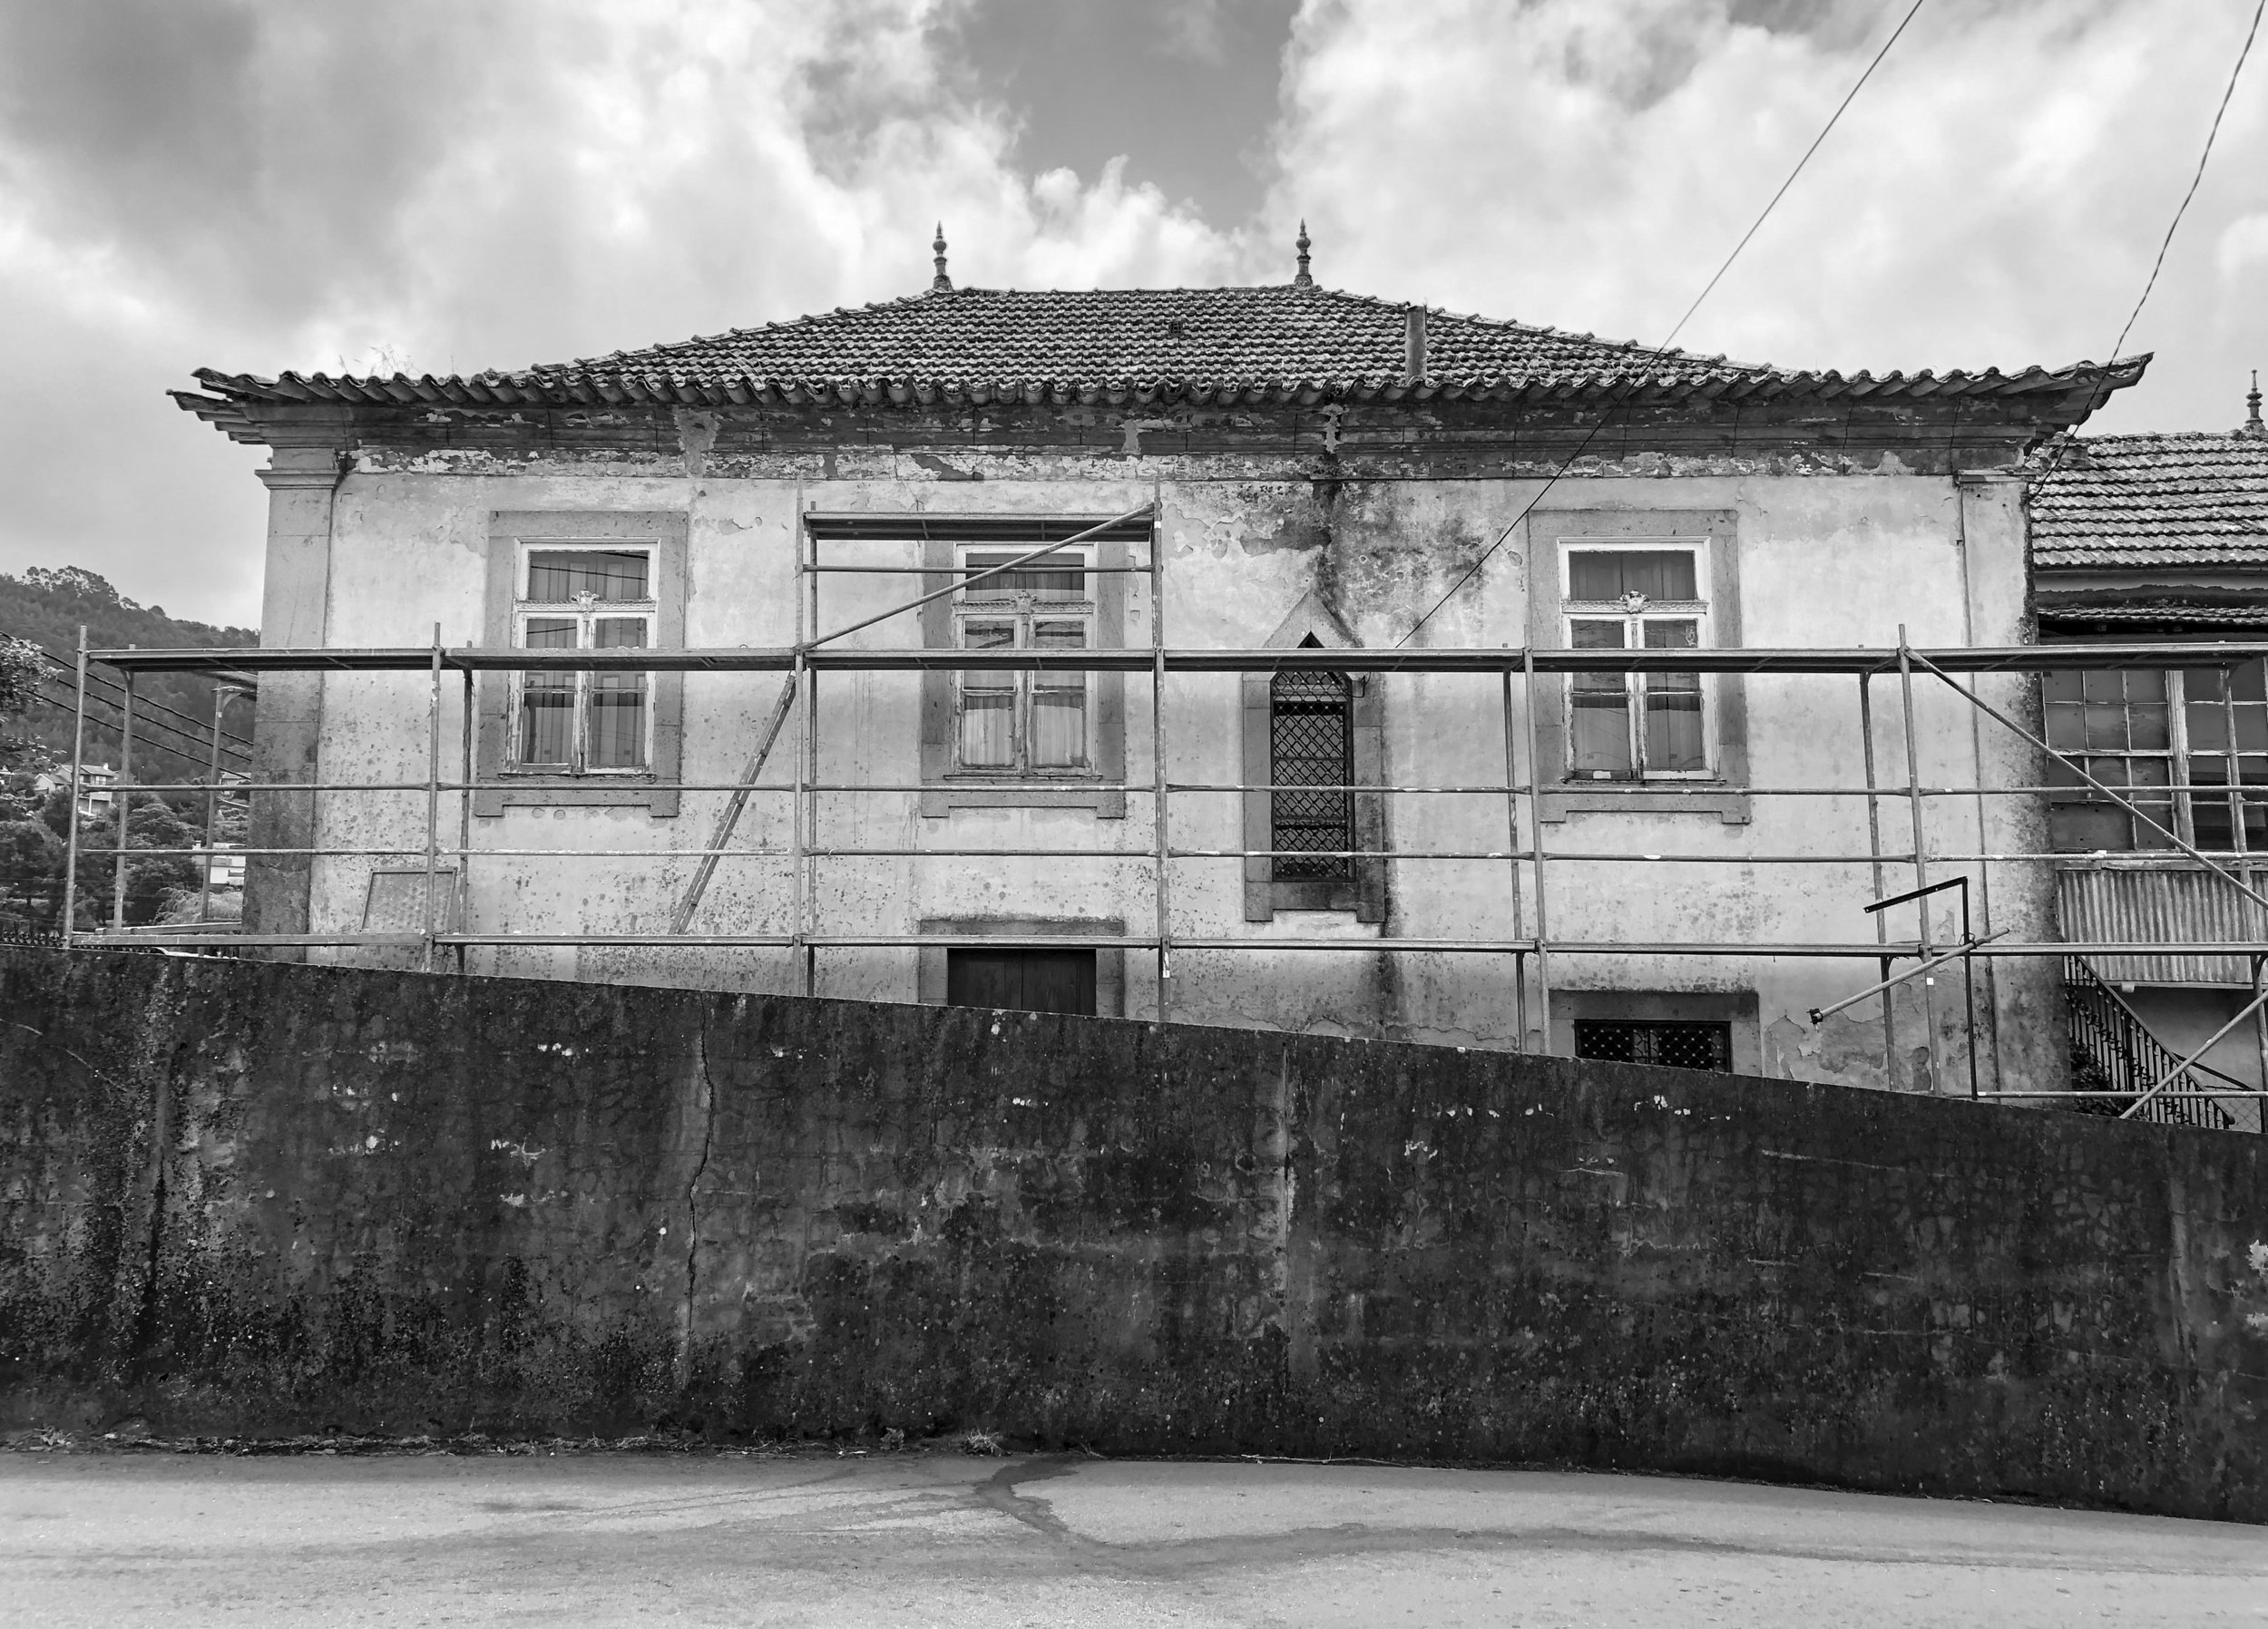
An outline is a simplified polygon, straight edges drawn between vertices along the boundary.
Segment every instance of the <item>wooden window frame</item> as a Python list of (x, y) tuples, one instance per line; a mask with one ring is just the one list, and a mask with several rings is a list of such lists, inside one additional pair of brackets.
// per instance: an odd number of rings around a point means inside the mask
[[(1010, 681), (973, 687), (981, 689), (1011, 688), (1015, 697), (1010, 727), (1014, 762), (1008, 766), (969, 765), (961, 759), (965, 701), (974, 673), (956, 669), (953, 674), (952, 779), (982, 783), (1099, 785), (1102, 778), (1096, 766), (1096, 673), (1043, 675), (1032, 670), (982, 677)], [(1016, 631), (1014, 649), (1031, 649), (1039, 622), (1080, 623), (1085, 650), (1097, 649), (1099, 613), (1095, 551), (1086, 545), (1070, 545), (1036, 561), (1029, 571), (1069, 571), (1059, 560), (1076, 557), (1084, 584), (1084, 597), (1076, 600), (1045, 599), (1028, 588), (991, 593), (981, 583), (973, 599), (965, 587), (953, 597), (953, 646), (964, 649), (966, 627), (974, 622), (1013, 622)], [(1080, 764), (1036, 766), (1031, 763), (1036, 689), (1081, 689), (1083, 747)], [(965, 571), (976, 563), (972, 557), (1007, 556), (1000, 544), (956, 544), (955, 566)]]
[[(1710, 548), (1706, 538), (1560, 538), (1559, 543), (1560, 633), (1566, 648), (1574, 649), (1576, 622), (1621, 621), (1626, 650), (1642, 649), (1645, 627), (1654, 623), (1696, 623), (1696, 649), (1714, 649), (1709, 584)], [(1572, 591), (1572, 561), (1578, 553), (1687, 553), (1694, 557), (1696, 586), (1704, 591), (1696, 600), (1653, 601), (1631, 595), (1636, 603), (1575, 600)], [(1629, 670), (1622, 674), (1632, 775), (1627, 779), (1579, 775), (1569, 762), (1562, 766), (1561, 779), (1569, 785), (1642, 785), (1650, 782), (1692, 783), (1719, 781), (1715, 675), (1699, 675), (1704, 766), (1696, 770), (1657, 769), (1647, 764), (1645, 708), (1647, 674)], [(1574, 740), (1577, 688), (1571, 682), (1562, 688), (1562, 728), (1569, 744)]]
[[(2058, 753), (2084, 763), (2097, 760), (2162, 762), (2167, 777), (2161, 785), (2136, 785), (2131, 776), (2116, 789), (2145, 807), (2157, 802), (2178, 840), (2212, 854), (2243, 858), (2263, 852), (2252, 846), (2245, 830), (2244, 811), (2268, 799), (2268, 783), (2242, 781), (2244, 760), (2263, 758), (2263, 752), (2243, 750), (2234, 728), (2226, 729), (2229, 738), (2221, 751), (2195, 749), (2190, 741), (2188, 674), (2195, 669), (2222, 668), (2232, 676), (2248, 662), (2214, 662), (2206, 647), (2199, 661), (2181, 667), (2149, 667), (2164, 682), (2166, 744), (2163, 748), (2101, 747), (2058, 745), (2055, 707), (2065, 705), (2042, 697), (2042, 736)], [(2081, 782), (2069, 792), (2049, 794), (2049, 840), (2055, 853), (2070, 856), (2115, 855), (2143, 861), (2178, 859), (2181, 852), (2162, 837), (2148, 847), (2135, 840), (2138, 823)], [(2116, 810), (2127, 824), (2130, 843), (2122, 848), (2062, 846), (2054, 834), (2054, 810), (2058, 806), (2087, 806)], [(2231, 844), (2217, 847), (2197, 838), (2195, 804), (2216, 797), (2230, 805)], [(2191, 778), (2194, 758), (2221, 758), (2230, 779), (2221, 783), (2199, 783)], [(2219, 700), (2198, 705), (2257, 708), (2261, 703), (2235, 698), (2234, 684), (2229, 684)], [(2121, 697), (2120, 710), (2131, 718), (2133, 702)]]
[[(575, 619), (579, 650), (594, 649), (595, 625), (599, 620), (638, 620), (645, 627), (644, 649), (655, 649), (660, 627), (660, 602), (654, 596), (633, 601), (538, 601), (529, 598), (530, 573), (535, 554), (591, 552), (643, 554), (648, 561), (647, 588), (657, 588), (660, 561), (659, 543), (618, 540), (518, 540), (511, 646), (526, 649), (526, 624), (531, 618)], [(500, 775), (651, 777), (654, 756), (656, 672), (642, 672), (645, 701), (641, 710), (640, 763), (636, 766), (594, 766), (586, 763), (593, 672), (575, 672), (570, 759), (560, 763), (532, 761), (523, 756), (525, 672), (512, 672), (507, 747)]]
[[(960, 732), (958, 672), (940, 668), (922, 674), (919, 812), (924, 818), (943, 818), (964, 808), (1057, 808), (1083, 811), (1100, 819), (1125, 818), (1125, 674), (1088, 672), (1088, 767), (1011, 774), (995, 769), (962, 770), (958, 764)], [(941, 517), (907, 514), (905, 541), (925, 570), (921, 587), (924, 593), (953, 588), (964, 580), (955, 575), (969, 548), (986, 553), (1024, 554), (1046, 541), (1049, 529), (1077, 529), (1078, 517), (1053, 512)], [(1057, 551), (1085, 551), (1095, 572), (1089, 584), (1090, 649), (1115, 649), (1125, 645), (1129, 556), (1128, 538), (1109, 534)], [(932, 649), (958, 646), (960, 594), (931, 600), (919, 610), (922, 644)], [(863, 535), (866, 542), (888, 541), (888, 522), (878, 518)]]
[[(1534, 766), (1539, 818), (1549, 824), (1590, 813), (1638, 813), (1714, 818), (1726, 824), (1746, 824), (1753, 817), (1753, 800), (1744, 789), (1749, 775), (1745, 683), (1735, 674), (1706, 675), (1708, 777), (1598, 782), (1568, 780), (1567, 684), (1562, 674), (1538, 674), (1533, 697), (1539, 762)], [(1539, 650), (1566, 649), (1564, 543), (1592, 547), (1609, 542), (1657, 548), (1706, 541), (1707, 576), (1701, 583), (1709, 611), (1709, 640), (1715, 649), (1736, 649), (1741, 643), (1739, 511), (1629, 508), (1537, 510), (1520, 523), (1527, 561), (1527, 628), (1530, 643)]]
[[(680, 810), (684, 674), (662, 669), (648, 673), (647, 766), (641, 770), (591, 771), (580, 775), (513, 762), (520, 692), (517, 673), (484, 671), (475, 678), (474, 816), (497, 819), (514, 807), (641, 807), (654, 818), (674, 818)], [(562, 510), (489, 511), (483, 645), (502, 649), (516, 645), (529, 552), (582, 545), (619, 551), (641, 546), (652, 549), (650, 648), (662, 651), (683, 648), (689, 525), (684, 511)]]

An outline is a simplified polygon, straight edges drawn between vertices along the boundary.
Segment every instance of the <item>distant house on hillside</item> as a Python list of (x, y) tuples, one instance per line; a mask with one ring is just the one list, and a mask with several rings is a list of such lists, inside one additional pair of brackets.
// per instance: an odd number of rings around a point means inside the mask
[[(1916, 979), (1892, 1010), (1809, 1016), (1878, 977), (1871, 901), (1914, 874), (1905, 803), (1861, 790), (1906, 773), (1893, 647), (2011, 647), (2028, 637), (2024, 461), (2142, 374), (2143, 362), (1910, 374), (1792, 372), (1317, 288), (1302, 239), (1297, 276), (1274, 287), (1074, 291), (954, 288), (943, 265), (924, 295), (552, 366), (436, 378), (202, 374), (180, 403), (236, 440), (273, 448), (263, 643), (279, 654), (259, 689), (257, 779), (390, 788), (261, 795), (252, 848), (249, 880), (249, 933), (287, 953), (376, 959), (420, 940), (475, 971), (1039, 1008), (1420, 1039), (1964, 1092), (1972, 1037), (1986, 1087), (2056, 1086), (2066, 1068), (2054, 961), (1984, 963), (1976, 1019)], [(1934, 685), (1915, 698), (1913, 758), (1932, 788), (2034, 778), (2031, 753)], [(1934, 795), (1922, 815), (1937, 875), (2039, 846), (2038, 807)], [(2018, 942), (2052, 937), (2051, 887), (2038, 863), (1979, 898)], [(2027, 681), (1989, 672), (1979, 686), (2017, 706)], [(1861, 734), (1861, 670), (1872, 665), (1874, 735)], [(763, 771), (742, 817), (726, 818), (753, 760)], [(1938, 944), (1958, 919), (1948, 893), (1929, 917)]]

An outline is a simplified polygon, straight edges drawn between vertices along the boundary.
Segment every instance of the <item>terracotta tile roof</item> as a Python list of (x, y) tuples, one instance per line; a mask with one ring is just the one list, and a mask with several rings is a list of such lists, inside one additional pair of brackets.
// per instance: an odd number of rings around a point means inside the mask
[(2148, 357), (2049, 369), (1891, 373), (1795, 372), (1426, 308), (1423, 376), (1413, 381), (1405, 371), (1409, 307), (1297, 284), (1241, 288), (1079, 291), (948, 290), (568, 363), (459, 376), (337, 377), (288, 373), (272, 379), (200, 369), (196, 376), (213, 395), (175, 393), (183, 406), (235, 431), (249, 403), (310, 401), (455, 405), (652, 404), (709, 407), (768, 402), (865, 405), (1002, 402), (1123, 404), (1461, 399), (1597, 401), (1609, 393), (1633, 405), (1713, 396), (1905, 399), (1960, 395), (2035, 395), (2072, 398), (2055, 410), (2069, 423), (2096, 390), (2119, 388), (2138, 380)]
[(2268, 437), (2242, 434), (2195, 433), (2074, 437), (2040, 458), (2046, 472), (2034, 478), (2028, 498), (2034, 564), (2047, 570), (2156, 565), (2268, 565)]

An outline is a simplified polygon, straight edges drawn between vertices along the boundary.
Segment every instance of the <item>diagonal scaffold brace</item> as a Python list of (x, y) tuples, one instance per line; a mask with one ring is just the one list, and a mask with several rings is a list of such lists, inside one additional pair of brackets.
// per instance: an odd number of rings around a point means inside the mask
[(726, 847), (794, 705), (797, 681), (793, 675), (783, 683), (778, 698), (759, 735), (754, 752), (728, 799), (690, 883), (673, 916), (671, 931), (676, 936), (686, 933), (716, 870), (722, 850)]

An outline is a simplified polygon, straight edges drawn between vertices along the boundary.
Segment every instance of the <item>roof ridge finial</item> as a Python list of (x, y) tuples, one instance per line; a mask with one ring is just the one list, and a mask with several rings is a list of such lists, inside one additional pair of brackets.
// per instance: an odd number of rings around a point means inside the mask
[(2249, 437), (2268, 439), (2268, 424), (2263, 424), (2261, 411), (2263, 397), (2258, 380), (2258, 369), (2252, 370), (2252, 386), (2246, 396), (2248, 417), (2236, 434)]
[(947, 271), (946, 241), (943, 235), (942, 221), (938, 221), (933, 244), (934, 273), (931, 287), (932, 292), (952, 292), (953, 286)]
[(1293, 283), (1295, 287), (1305, 288), (1314, 286), (1310, 269), (1310, 239), (1304, 217), (1300, 222), (1298, 237), (1295, 241), (1297, 255), (1297, 269)]

